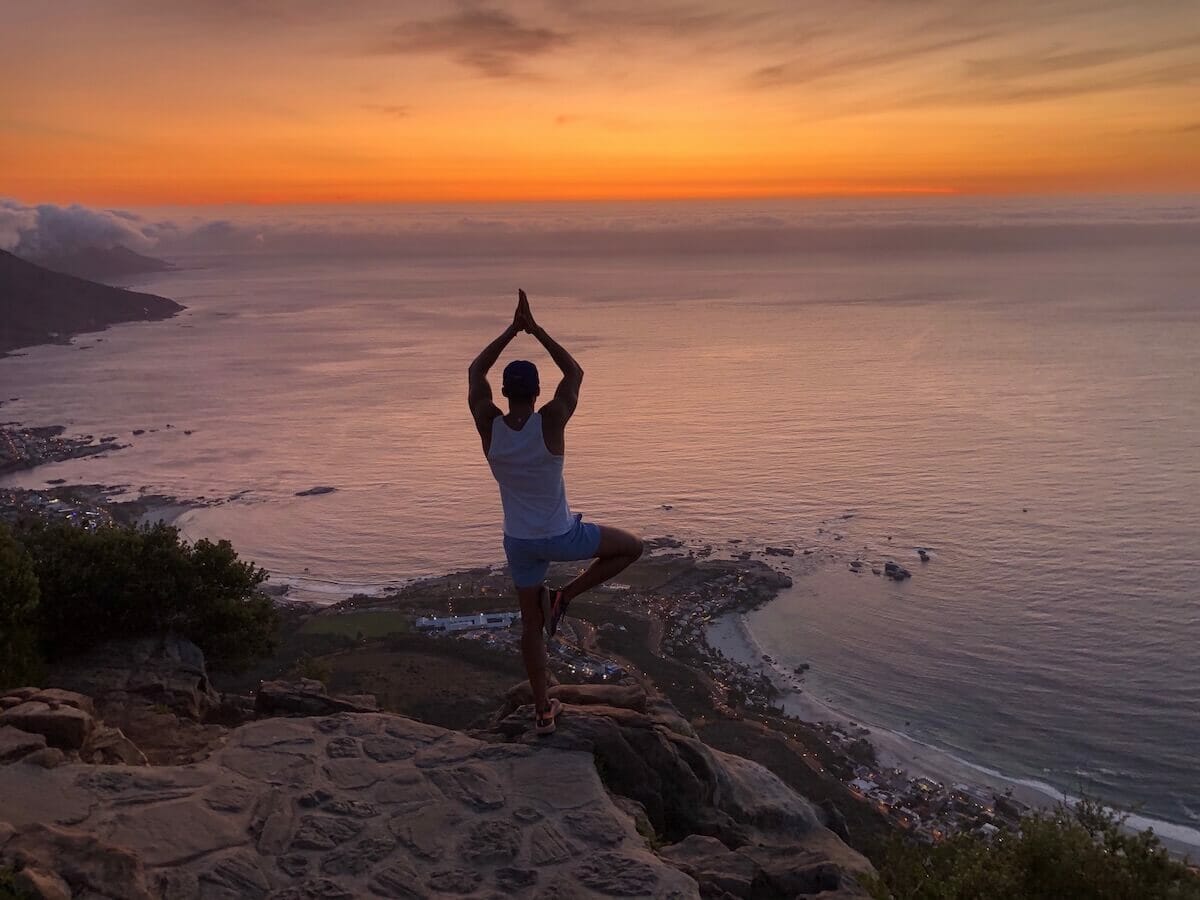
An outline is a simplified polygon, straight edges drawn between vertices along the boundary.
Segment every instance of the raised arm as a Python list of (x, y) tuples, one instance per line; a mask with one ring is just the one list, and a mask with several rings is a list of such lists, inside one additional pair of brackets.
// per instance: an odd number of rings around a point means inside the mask
[(468, 400), (469, 408), (482, 437), (486, 442), (492, 419), (501, 412), (493, 401), (493, 393), (487, 377), (489, 371), (505, 348), (521, 329), (515, 317), (513, 323), (498, 337), (488, 344), (470, 365), (468, 373), (469, 385)]
[(560, 369), (563, 376), (555, 392), (554, 398), (543, 407), (543, 413), (548, 414), (564, 423), (573, 415), (578, 403), (580, 389), (584, 373), (582, 368), (569, 352), (551, 337), (534, 319), (525, 294), (521, 290), (520, 295), (519, 316), (523, 311), (526, 330), (540, 342)]

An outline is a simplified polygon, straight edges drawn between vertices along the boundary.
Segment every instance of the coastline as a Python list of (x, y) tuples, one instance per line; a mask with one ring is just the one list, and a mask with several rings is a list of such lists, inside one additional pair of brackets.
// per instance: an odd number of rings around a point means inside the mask
[[(768, 677), (780, 692), (777, 701), (787, 715), (809, 724), (826, 723), (849, 730), (859, 729), (875, 749), (882, 767), (903, 769), (910, 777), (926, 777), (947, 785), (960, 783), (1005, 794), (1030, 808), (1051, 809), (1062, 803), (1072, 805), (1080, 799), (1047, 783), (1007, 775), (980, 763), (967, 760), (896, 730), (873, 723), (847, 710), (834, 707), (801, 687), (804, 679), (775, 663), (764, 662), (765, 651), (748, 623), (746, 610), (738, 610), (714, 619), (707, 627), (706, 638), (710, 646), (731, 660)], [(1130, 832), (1151, 828), (1173, 855), (1194, 857), (1200, 854), (1200, 830), (1176, 823), (1130, 813), (1126, 823)]]

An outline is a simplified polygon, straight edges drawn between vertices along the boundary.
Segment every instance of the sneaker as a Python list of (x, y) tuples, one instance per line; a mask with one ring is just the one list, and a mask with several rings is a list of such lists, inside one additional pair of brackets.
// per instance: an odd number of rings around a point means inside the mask
[(559, 700), (551, 698), (549, 702), (549, 706), (547, 710), (535, 714), (535, 732), (538, 734), (548, 734), (553, 733), (556, 729), (556, 720), (561, 711), (561, 704)]
[(550, 603), (551, 611), (547, 626), (548, 633), (552, 637), (556, 634), (558, 627), (566, 613), (569, 606), (570, 600), (565, 597), (564, 592), (561, 590), (547, 591), (550, 595)]

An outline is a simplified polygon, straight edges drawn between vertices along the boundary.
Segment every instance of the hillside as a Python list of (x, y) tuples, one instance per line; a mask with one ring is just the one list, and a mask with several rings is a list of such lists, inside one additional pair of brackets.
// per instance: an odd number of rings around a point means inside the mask
[(19, 258), (5, 251), (0, 251), (0, 354), (25, 346), (62, 341), (76, 333), (98, 331), (120, 322), (166, 319), (185, 308), (169, 299), (108, 286), (51, 270)]
[(123, 246), (108, 247), (88, 246), (57, 254), (34, 257), (31, 261), (53, 271), (107, 283), (133, 275), (145, 273), (168, 271), (174, 268), (170, 263), (140, 254)]

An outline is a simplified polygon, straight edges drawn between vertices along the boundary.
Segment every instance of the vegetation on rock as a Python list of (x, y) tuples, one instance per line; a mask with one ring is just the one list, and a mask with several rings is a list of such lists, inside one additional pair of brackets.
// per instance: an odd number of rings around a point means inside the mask
[(0, 686), (35, 681), (39, 670), (36, 642), (36, 622), (40, 592), (32, 561), (22, 544), (16, 540), (8, 527), (0, 522)]
[(876, 862), (880, 875), (869, 887), (874, 897), (898, 900), (1050, 900), (1200, 900), (1200, 877), (1185, 864), (1171, 858), (1151, 829), (1135, 834), (1122, 828), (1125, 818), (1090, 800), (1074, 806), (1033, 814), (1024, 819), (1019, 834), (999, 833), (990, 842), (975, 834), (960, 834), (932, 847), (896, 837)]
[[(0, 554), (10, 553), (18, 566), (3, 565), (0, 570), (22, 572), (21, 559), (30, 562), (38, 601), (32, 619), (36, 648), (47, 661), (72, 656), (110, 639), (173, 633), (195, 642), (215, 666), (237, 669), (273, 651), (279, 618), (271, 600), (258, 591), (268, 574), (252, 563), (241, 561), (229, 542), (201, 540), (189, 545), (173, 526), (107, 526), (88, 531), (63, 522), (33, 521), (19, 525), (6, 545), (0, 538)], [(23, 578), (26, 594), (0, 590), (0, 623), (13, 617), (29, 621), (28, 578)], [(21, 679), (5, 671), (0, 684)]]

